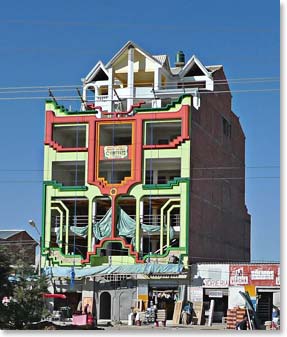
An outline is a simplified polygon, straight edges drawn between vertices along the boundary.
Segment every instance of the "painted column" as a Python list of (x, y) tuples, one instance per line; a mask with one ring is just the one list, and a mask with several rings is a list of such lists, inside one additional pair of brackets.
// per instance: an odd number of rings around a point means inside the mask
[(139, 252), (141, 250), (142, 252), (142, 236), (140, 224), (142, 219), (143, 219), (143, 201), (139, 201), (137, 198), (136, 205), (136, 233), (135, 246), (135, 250)]
[(116, 197), (114, 196), (112, 196), (112, 205), (111, 203), (112, 211), (112, 224), (111, 233), (111, 237), (114, 238), (116, 234)]
[(88, 207), (88, 240), (87, 244), (88, 248), (88, 251), (92, 251), (92, 238), (93, 232), (92, 228), (93, 226), (94, 211), (93, 206), (94, 208), (94, 203), (93, 201), (89, 199)]
[(108, 111), (113, 111), (113, 98), (114, 94), (113, 91), (113, 82), (114, 78), (113, 69), (111, 68), (109, 69), (108, 70), (109, 74), (108, 85)]
[(157, 90), (161, 88), (161, 70), (160, 68), (156, 68), (154, 72), (154, 90)]
[(128, 89), (129, 95), (128, 93), (129, 98), (127, 100), (127, 111), (133, 103), (134, 89), (134, 49), (131, 45), (128, 50), (128, 78), (127, 83)]

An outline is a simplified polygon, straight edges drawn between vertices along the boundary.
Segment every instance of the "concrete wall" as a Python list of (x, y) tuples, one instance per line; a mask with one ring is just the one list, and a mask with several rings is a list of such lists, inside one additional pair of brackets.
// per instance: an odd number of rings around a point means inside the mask
[(245, 292), (244, 286), (239, 286), (237, 287), (229, 287), (228, 307), (229, 309), (233, 308), (237, 306), (245, 306), (245, 302), (243, 298), (239, 293), (239, 291)]
[(137, 298), (137, 293), (136, 282), (131, 280), (122, 281), (118, 283), (108, 281), (100, 280), (102, 281), (96, 281), (94, 285), (92, 281), (86, 281), (86, 285), (83, 285), (82, 300), (86, 297), (93, 297), (93, 289), (95, 289), (95, 314), (97, 317), (97, 319), (103, 319), (101, 313), (104, 305), (108, 311), (109, 304), (104, 302), (110, 301), (110, 319), (107, 318), (106, 320), (116, 321), (120, 321), (127, 320), (132, 307), (134, 302)]

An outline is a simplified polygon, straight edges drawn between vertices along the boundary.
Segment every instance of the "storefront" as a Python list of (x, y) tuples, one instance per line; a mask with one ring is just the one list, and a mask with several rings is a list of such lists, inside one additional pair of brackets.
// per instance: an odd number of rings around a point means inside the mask
[[(280, 307), (280, 264), (239, 264), (230, 265), (230, 289), (235, 289), (238, 293), (238, 288), (248, 293), (251, 299), (261, 325), (272, 319), (272, 311), (273, 307)], [(237, 301), (239, 302), (234, 301), (233, 306), (242, 304), (242, 298)]]
[(224, 316), (226, 317), (228, 307), (229, 287), (229, 264), (202, 264), (197, 264), (192, 266), (192, 274), (191, 285), (188, 292), (188, 300), (194, 303), (203, 303), (203, 307), (205, 319), (206, 321), (208, 319), (211, 300), (214, 300), (214, 307), (213, 322), (222, 322)]
[[(203, 302), (204, 300), (204, 307), (209, 309), (211, 300), (214, 300), (214, 307), (213, 322), (216, 322), (221, 323), (224, 316), (225, 318), (227, 314), (228, 304), (228, 300), (229, 292), (228, 288), (205, 288), (204, 291)], [(205, 316), (208, 316), (209, 312), (205, 312)]]

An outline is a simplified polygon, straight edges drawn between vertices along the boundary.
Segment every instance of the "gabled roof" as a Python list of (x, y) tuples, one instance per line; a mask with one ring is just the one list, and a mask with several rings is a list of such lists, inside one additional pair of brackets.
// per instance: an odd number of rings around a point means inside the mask
[(129, 47), (133, 47), (138, 50), (148, 58), (150, 59), (159, 65), (162, 65), (160, 61), (137, 45), (132, 41), (128, 41), (114, 56), (106, 65), (106, 69), (107, 69), (112, 66), (115, 62)]
[(0, 230), (0, 239), (7, 239), (21, 232), (26, 232), (23, 230)]
[(207, 69), (212, 72), (214, 72), (224, 67), (222, 66), (224, 65), (209, 65), (211, 66), (206, 66), (206, 70)]
[(84, 82), (87, 83), (93, 81), (93, 80), (100, 71), (103, 71), (106, 75), (108, 78), (108, 73), (102, 61), (98, 61), (97, 63), (84, 79)]
[(205, 75), (209, 77), (211, 77), (210, 73), (206, 68), (199, 60), (194, 54), (185, 65), (182, 69), (179, 74), (180, 77), (184, 77), (193, 67), (197, 67), (201, 71), (203, 75)]
[(37, 241), (27, 233), (27, 231), (19, 229), (14, 229), (16, 230), (0, 230), (0, 241), (2, 240), (6, 240), (20, 233), (25, 233), (23, 234), (25, 238), (26, 239), (21, 239), (24, 241), (29, 241), (33, 240), (37, 245)]
[(164, 55), (166, 54), (162, 55), (153, 55), (154, 58), (158, 60), (165, 69), (171, 73), (171, 71), (169, 59), (168, 55)]

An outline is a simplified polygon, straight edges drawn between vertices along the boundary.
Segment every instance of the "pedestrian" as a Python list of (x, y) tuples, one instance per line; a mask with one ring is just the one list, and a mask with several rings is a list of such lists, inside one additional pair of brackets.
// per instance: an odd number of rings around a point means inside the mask
[(276, 329), (279, 327), (280, 321), (280, 313), (279, 308), (274, 306), (272, 310), (272, 327)]
[(246, 315), (244, 315), (243, 320), (237, 323), (236, 326), (236, 330), (247, 330), (247, 328), (248, 316)]
[(189, 302), (187, 302), (182, 311), (182, 315), (181, 313), (182, 318), (182, 322), (185, 326), (186, 325), (190, 324), (191, 320), (192, 310), (192, 304)]

